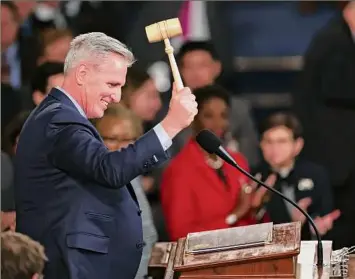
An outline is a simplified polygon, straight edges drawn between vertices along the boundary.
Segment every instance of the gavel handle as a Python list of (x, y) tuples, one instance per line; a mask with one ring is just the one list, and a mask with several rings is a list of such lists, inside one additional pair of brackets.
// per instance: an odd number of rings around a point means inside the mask
[(184, 86), (181, 77), (174, 55), (174, 50), (170, 43), (169, 39), (167, 37), (165, 40), (164, 38), (165, 47), (165, 51), (167, 54), (169, 59), (170, 65), (175, 83), (176, 87), (176, 88), (178, 91), (184, 88)]

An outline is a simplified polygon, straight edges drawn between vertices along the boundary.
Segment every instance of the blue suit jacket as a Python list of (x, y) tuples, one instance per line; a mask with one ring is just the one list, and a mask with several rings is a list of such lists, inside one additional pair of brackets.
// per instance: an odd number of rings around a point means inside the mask
[(15, 168), (16, 175), (15, 184), (15, 193), (17, 217), (17, 230), (29, 236), (43, 244), (49, 260), (45, 268), (45, 279), (83, 278), (87, 279), (134, 278), (139, 265), (143, 246), (141, 212), (130, 181), (139, 175), (168, 158), (154, 130), (149, 131), (132, 145), (122, 151), (110, 152), (104, 145), (97, 131), (87, 119), (81, 115), (70, 99), (61, 90), (53, 89), (47, 98), (34, 110), (25, 124), (21, 133), (17, 149)]

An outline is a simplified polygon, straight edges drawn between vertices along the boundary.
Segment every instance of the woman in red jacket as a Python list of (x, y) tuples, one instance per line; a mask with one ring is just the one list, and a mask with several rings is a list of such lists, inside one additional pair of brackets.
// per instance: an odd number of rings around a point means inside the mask
[[(249, 225), (255, 223), (250, 214), (250, 200), (251, 186), (247, 185), (248, 179), (235, 169), (218, 158), (205, 152), (195, 141), (195, 135), (202, 129), (209, 129), (219, 137), (223, 137), (228, 128), (229, 122), (228, 118), (229, 108), (229, 94), (222, 87), (211, 85), (194, 91), (198, 105), (199, 112), (192, 125), (193, 135), (186, 145), (172, 161), (163, 173), (161, 185), (161, 201), (170, 239), (174, 241), (181, 237), (185, 237), (188, 233), (227, 228), (233, 226)], [(230, 153), (241, 167), (248, 171), (248, 164), (242, 153)]]

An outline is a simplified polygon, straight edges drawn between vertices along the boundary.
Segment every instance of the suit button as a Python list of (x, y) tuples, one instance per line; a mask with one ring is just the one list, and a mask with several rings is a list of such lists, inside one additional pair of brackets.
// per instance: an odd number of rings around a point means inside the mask
[(149, 166), (148, 162), (145, 162), (143, 165), (144, 168), (148, 168)]
[(142, 212), (142, 210), (138, 210), (140, 211), (137, 211), (138, 216), (141, 216)]
[(142, 249), (145, 245), (145, 243), (143, 242), (139, 243), (137, 243), (136, 246), (137, 249)]
[(158, 161), (157, 157), (155, 155), (150, 159), (152, 160), (150, 160), (152, 165), (156, 164)]

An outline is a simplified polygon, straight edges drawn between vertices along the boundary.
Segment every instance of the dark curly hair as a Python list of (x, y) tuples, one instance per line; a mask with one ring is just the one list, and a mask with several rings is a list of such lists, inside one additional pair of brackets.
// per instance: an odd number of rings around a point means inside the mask
[(199, 109), (207, 102), (211, 99), (217, 98), (222, 100), (226, 103), (229, 108), (230, 106), (230, 93), (225, 89), (221, 86), (214, 84), (216, 85), (210, 85), (195, 89), (193, 92), (194, 96), (195, 94), (197, 104)]

